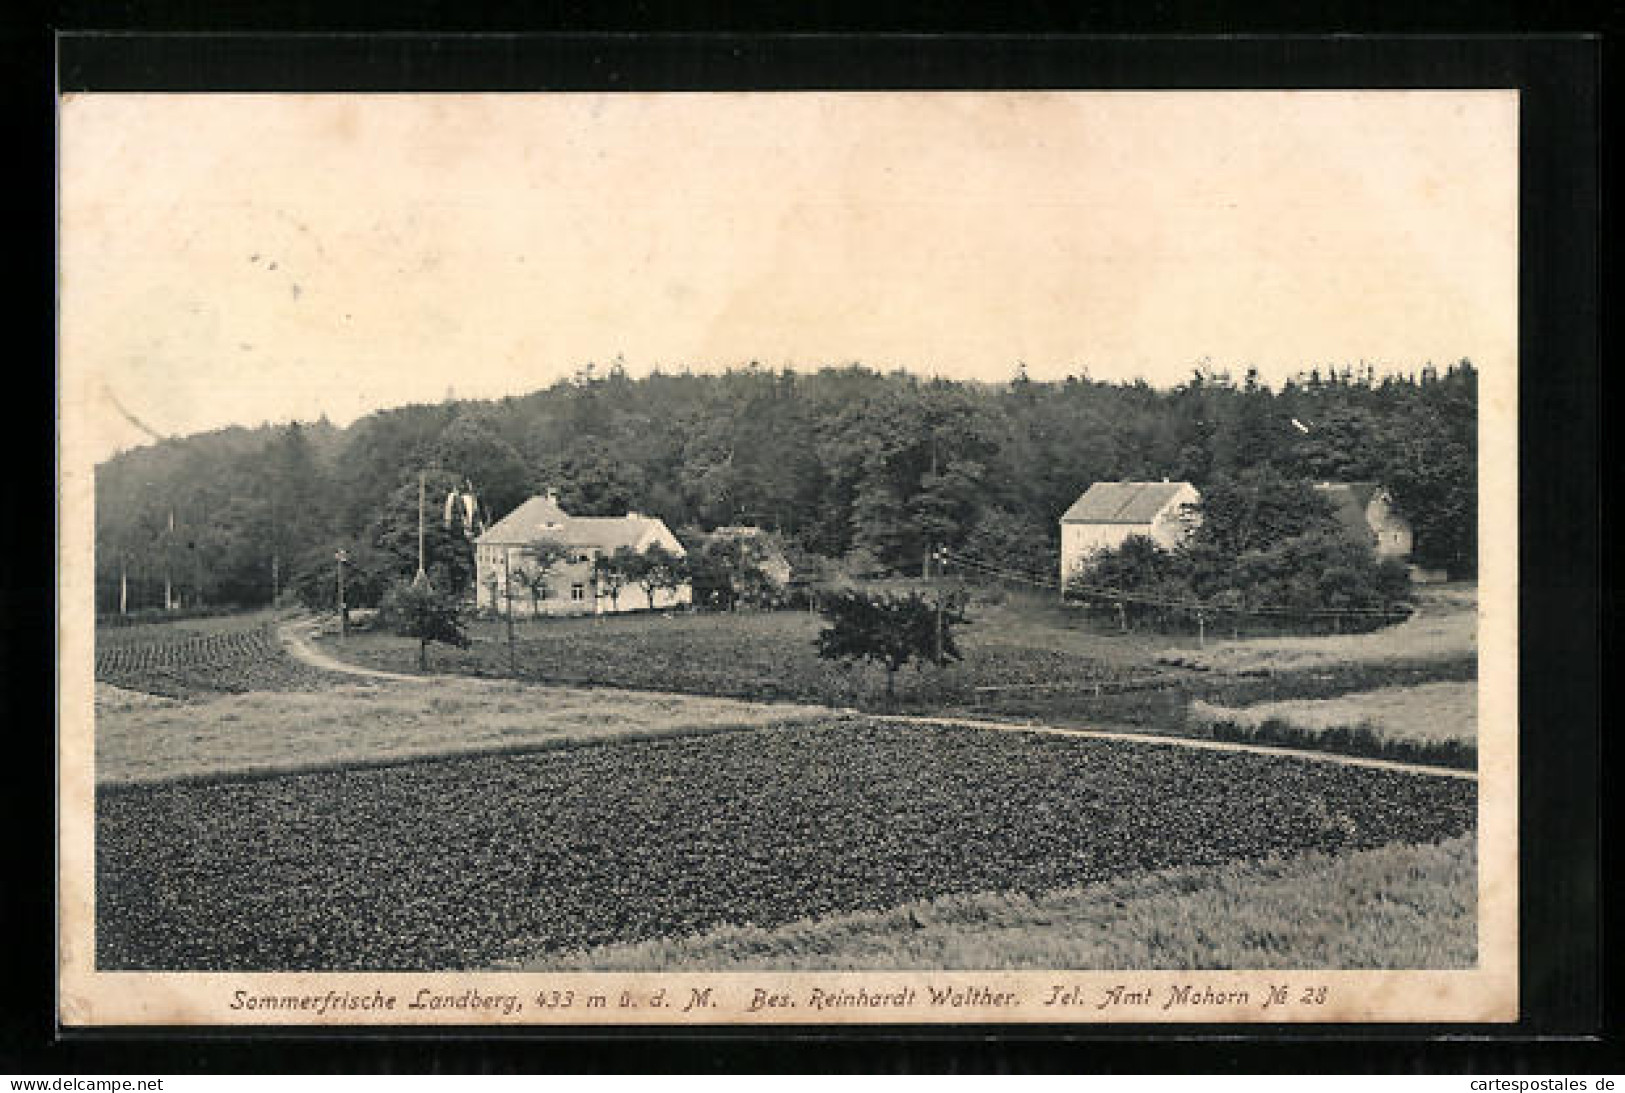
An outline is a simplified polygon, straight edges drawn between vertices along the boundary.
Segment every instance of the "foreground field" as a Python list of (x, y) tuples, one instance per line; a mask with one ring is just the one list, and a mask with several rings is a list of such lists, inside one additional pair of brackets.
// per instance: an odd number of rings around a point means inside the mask
[(1477, 872), (1474, 838), (1464, 835), (1437, 844), (1391, 846), (1339, 856), (1315, 852), (1294, 857), (1180, 868), (1029, 896), (998, 893), (947, 896), (879, 912), (855, 912), (767, 927), (725, 926), (694, 936), (596, 948), (515, 962), (525, 971), (710, 971), (860, 969), (1193, 969), (1344, 968), (1431, 969), (1471, 967), (1476, 961)]
[(317, 692), (253, 693), (182, 702), (101, 686), (97, 702), (96, 775), (99, 784), (283, 773), (442, 756), (539, 749), (619, 739), (645, 739), (828, 718), (827, 709), (670, 695), (615, 693), (482, 680), (458, 680), (448, 684), (436, 681), (342, 683)]
[(1476, 809), (1475, 783), (1280, 758), (1019, 733), (845, 722), (224, 782), (170, 783), (99, 790), (97, 810), (97, 964), (103, 969), (444, 969), (492, 967), (542, 954), (692, 935), (724, 925), (774, 928), (794, 921), (993, 891), (1031, 896), (1159, 871), (1452, 838), (1472, 830)]

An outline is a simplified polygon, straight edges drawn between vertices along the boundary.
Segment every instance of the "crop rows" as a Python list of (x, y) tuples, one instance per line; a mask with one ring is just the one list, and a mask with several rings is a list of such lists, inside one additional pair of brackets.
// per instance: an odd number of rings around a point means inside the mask
[(196, 636), (176, 641), (133, 644), (109, 649), (97, 655), (98, 672), (145, 671), (186, 666), (205, 666), (224, 663), (239, 663), (246, 660), (269, 655), (273, 652), (274, 641), (267, 628)]
[(177, 698), (213, 693), (301, 689), (318, 686), (328, 677), (288, 658), (269, 623), (252, 627), (208, 633), (191, 633), (167, 640), (103, 643), (96, 656), (95, 679), (131, 690)]
[(888, 907), (949, 894), (989, 891), (1040, 892), (1150, 871), (1321, 849), (1334, 851), (1449, 838), (1473, 828), (1476, 787), (1472, 782), (1270, 757), (1007, 732), (823, 723), (814, 725), (502, 757), (469, 758), (235, 782), (151, 786), (102, 794), (97, 819), (98, 966), (111, 969), (451, 969), (492, 966), (512, 956), (690, 934), (725, 923), (771, 926), (810, 916)]

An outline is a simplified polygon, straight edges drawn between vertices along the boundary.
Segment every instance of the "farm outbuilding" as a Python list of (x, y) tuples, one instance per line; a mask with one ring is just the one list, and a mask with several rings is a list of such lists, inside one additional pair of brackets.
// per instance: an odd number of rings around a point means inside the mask
[(1195, 509), (1201, 497), (1196, 488), (1188, 482), (1094, 482), (1061, 517), (1061, 578), (1063, 585), (1088, 564), (1089, 557), (1102, 551), (1117, 548), (1133, 536), (1143, 536), (1169, 550), (1181, 544), (1195, 527), (1199, 517)]
[(1320, 482), (1314, 488), (1331, 503), (1339, 522), (1352, 538), (1370, 547), (1378, 558), (1408, 559), (1413, 545), (1413, 532), (1410, 524), (1395, 507), (1389, 491), (1380, 485), (1368, 482), (1342, 483)]
[(776, 536), (769, 534), (765, 529), (754, 526), (731, 525), (718, 527), (707, 537), (715, 541), (731, 541), (738, 542), (747, 547), (750, 559), (776, 588), (782, 589), (790, 584), (793, 574), (792, 567)]
[[(551, 492), (527, 500), (476, 539), (476, 604), (482, 608), (514, 609), (515, 614), (599, 614), (632, 611), (651, 606), (642, 588), (626, 587), (613, 596), (596, 580), (594, 561), (624, 547), (642, 553), (657, 545), (680, 557), (687, 554), (677, 538), (660, 518), (633, 512), (617, 517), (582, 517), (567, 515)], [(660, 610), (691, 603), (691, 587), (684, 582), (674, 589), (657, 589), (652, 606)], [(533, 549), (538, 544), (552, 544), (564, 549), (566, 558), (533, 582), (539, 566)]]

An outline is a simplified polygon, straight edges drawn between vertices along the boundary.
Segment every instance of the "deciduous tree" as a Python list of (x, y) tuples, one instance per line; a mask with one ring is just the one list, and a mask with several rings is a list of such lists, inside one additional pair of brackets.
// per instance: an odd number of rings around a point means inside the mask
[(623, 564), (631, 566), (631, 579), (644, 590), (650, 610), (654, 610), (656, 593), (665, 590), (675, 591), (681, 586), (685, 578), (685, 559), (656, 542), (642, 552), (628, 551), (631, 556)]
[(642, 576), (646, 569), (643, 555), (629, 547), (621, 546), (609, 554), (596, 556), (593, 563), (593, 573), (597, 594), (610, 598), (613, 610), (618, 610), (618, 598), (627, 585)]
[(530, 600), (533, 616), (540, 615), (540, 603), (548, 595), (551, 577), (569, 557), (569, 550), (557, 541), (549, 539), (538, 539), (524, 546), (520, 551), (519, 566), (511, 572), (511, 579), (526, 591)]
[(459, 603), (452, 595), (432, 587), (403, 582), (395, 585), (385, 597), (382, 614), (385, 620), (396, 632), (419, 640), (419, 671), (428, 671), (427, 647), (431, 641), (466, 649), (471, 643), (464, 626)]
[(826, 596), (820, 610), (829, 624), (815, 639), (820, 658), (849, 662), (870, 661), (886, 668), (886, 699), (895, 700), (895, 674), (910, 662), (942, 665), (962, 659), (953, 629), (967, 623), (961, 596), (949, 595), (934, 603), (917, 592), (875, 595), (850, 590)]

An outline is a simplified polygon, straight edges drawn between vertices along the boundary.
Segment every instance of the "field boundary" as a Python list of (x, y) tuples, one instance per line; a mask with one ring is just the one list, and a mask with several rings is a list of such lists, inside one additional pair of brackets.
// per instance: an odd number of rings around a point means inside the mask
[(1108, 741), (1191, 748), (1201, 750), (1280, 757), (1411, 774), (1477, 781), (1477, 772), (1473, 770), (1313, 750), (1191, 737), (1179, 737), (1108, 730), (1070, 728), (1033, 723), (956, 717), (871, 714), (855, 710), (842, 710), (846, 713), (867, 717), (878, 722), (1024, 732)]
[[(832, 714), (844, 718), (862, 718), (882, 723), (951, 726), (997, 731), (1020, 731), (1110, 741), (1184, 747), (1212, 751), (1280, 757), (1411, 774), (1477, 781), (1477, 771), (1458, 768), (1316, 750), (1192, 737), (1169, 736), (1116, 730), (1071, 728), (1031, 722), (942, 716), (886, 714), (849, 707), (830, 707)], [(278, 628), (293, 655), (308, 665), (368, 678), (426, 683), (438, 680), (469, 678), (457, 675), (405, 675), (348, 664), (312, 647), (294, 630), (298, 624), (285, 624)], [(594, 690), (635, 694), (669, 694), (679, 697), (687, 696), (685, 692), (652, 691), (595, 685)], [(546, 683), (532, 684), (546, 689)]]
[(792, 727), (801, 723), (790, 720), (778, 722), (734, 723), (688, 727), (679, 732), (630, 734), (587, 740), (552, 738), (391, 755), (323, 758), (277, 765), (269, 762), (261, 765), (163, 775), (114, 778), (96, 782), (96, 794), (111, 797), (134, 792), (180, 786), (212, 786), (273, 780), (281, 778), (354, 771), (371, 771), (463, 760), (523, 757), (551, 752), (581, 750), (627, 743), (643, 743)]

